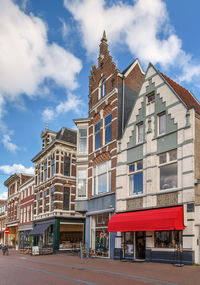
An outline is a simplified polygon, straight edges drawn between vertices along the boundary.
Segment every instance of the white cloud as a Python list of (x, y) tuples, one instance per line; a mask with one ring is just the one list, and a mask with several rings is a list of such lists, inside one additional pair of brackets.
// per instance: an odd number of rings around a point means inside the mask
[(2, 138), (2, 142), (5, 148), (10, 151), (14, 153), (18, 150), (18, 149), (17, 145), (11, 142), (11, 139), (9, 135), (8, 134), (4, 134)]
[(173, 27), (171, 25), (166, 6), (163, 0), (135, 0), (131, 5), (121, 1), (114, 1), (108, 6), (106, 0), (64, 0), (64, 5), (72, 14), (77, 23), (82, 35), (82, 43), (86, 50), (89, 56), (97, 56), (97, 52), (100, 39), (104, 30), (106, 30), (108, 36), (109, 42), (112, 46), (126, 45), (132, 54), (140, 59), (144, 63), (152, 62), (154, 64), (159, 64), (165, 69), (171, 66), (179, 65), (179, 73), (182, 74), (179, 78), (182, 80), (187, 80), (191, 81), (195, 76), (200, 76), (200, 66), (196, 64), (191, 64), (189, 60), (191, 57), (182, 50), (182, 41), (176, 34)]
[(82, 100), (78, 96), (71, 93), (69, 93), (67, 97), (66, 101), (61, 102), (53, 109), (49, 107), (44, 110), (42, 114), (42, 118), (44, 122), (48, 122), (52, 120), (53, 118), (57, 117), (62, 114), (66, 114), (67, 112), (72, 111), (81, 116), (84, 113), (86, 106)]
[(30, 174), (33, 175), (34, 173), (34, 168), (32, 167), (27, 168), (21, 164), (14, 164), (12, 165), (4, 165), (0, 166), (0, 169), (3, 173), (8, 174), (10, 175), (15, 173), (18, 172), (26, 174)]
[(62, 25), (62, 29), (61, 30), (63, 38), (64, 39), (66, 39), (67, 35), (68, 37), (69, 32), (69, 28), (64, 19), (62, 18), (58, 19), (61, 21)]
[(27, 15), (15, 4), (10, 0), (0, 0), (0, 71), (1, 75), (0, 80), (0, 94), (4, 96), (7, 100), (14, 100), (24, 92), (27, 96), (32, 96), (39, 92), (43, 86), (45, 79), (51, 79), (58, 85), (71, 90), (77, 87), (76, 76), (79, 73), (82, 67), (81, 61), (71, 53), (55, 43), (49, 44), (47, 36), (47, 28), (45, 23), (40, 18), (36, 17), (32, 14)]
[(5, 191), (5, 192), (0, 193), (0, 200), (6, 200), (8, 196), (8, 192)]

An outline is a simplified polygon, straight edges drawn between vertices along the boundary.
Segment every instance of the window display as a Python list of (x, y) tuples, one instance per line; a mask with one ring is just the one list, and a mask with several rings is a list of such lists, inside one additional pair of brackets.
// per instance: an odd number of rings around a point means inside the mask
[(155, 234), (155, 247), (158, 248), (173, 248), (180, 247), (182, 243), (182, 231), (156, 231)]
[(109, 234), (107, 229), (109, 218), (109, 213), (104, 213), (102, 214), (96, 215), (92, 217), (91, 218), (91, 246), (92, 250), (94, 250), (96, 255), (99, 256), (105, 257), (109, 257)]

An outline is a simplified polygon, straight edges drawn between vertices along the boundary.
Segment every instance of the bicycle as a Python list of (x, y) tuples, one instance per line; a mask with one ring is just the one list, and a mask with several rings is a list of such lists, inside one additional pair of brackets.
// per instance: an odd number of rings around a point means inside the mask
[(4, 256), (7, 255), (8, 257), (8, 253), (9, 254), (7, 245), (3, 245), (5, 246), (2, 246), (2, 251)]

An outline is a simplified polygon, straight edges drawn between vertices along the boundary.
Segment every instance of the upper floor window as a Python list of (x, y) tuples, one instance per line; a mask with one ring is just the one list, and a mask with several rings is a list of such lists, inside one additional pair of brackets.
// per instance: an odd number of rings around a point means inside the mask
[(47, 179), (47, 161), (44, 166), (45, 168), (44, 180), (46, 181)]
[(112, 114), (110, 114), (106, 116), (105, 119), (105, 144), (110, 143), (108, 142), (112, 141)]
[(162, 114), (158, 115), (158, 123), (159, 127), (158, 129), (159, 135), (167, 133), (166, 132), (166, 113), (160, 113)]
[(64, 176), (70, 176), (70, 157), (66, 156), (64, 156)]
[(41, 178), (40, 168), (40, 166), (38, 169), (38, 184), (42, 183), (41, 182)]
[(70, 210), (70, 188), (68, 187), (64, 187), (63, 192), (63, 210)]
[(87, 129), (79, 129), (79, 152), (82, 153), (87, 153)]
[(86, 197), (86, 184), (87, 170), (85, 169), (78, 169), (78, 195), (76, 196), (81, 197)]
[(101, 127), (100, 124), (100, 120), (99, 122), (95, 124), (95, 149), (101, 148), (100, 147), (100, 142), (101, 138), (100, 131)]
[(106, 78), (103, 78), (100, 85), (100, 98), (99, 99), (103, 97), (105, 94), (106, 96)]
[(55, 170), (55, 160), (53, 156), (51, 159), (51, 170), (52, 178), (54, 176)]
[(103, 193), (110, 192), (111, 190), (111, 162), (110, 160), (108, 161), (100, 164), (94, 167), (94, 195), (97, 195)]
[(50, 190), (51, 202), (50, 208), (51, 206), (50, 210), (53, 211), (54, 209), (54, 196), (55, 198), (54, 193), (54, 188), (53, 186)]
[(140, 161), (134, 162), (133, 164), (129, 165), (129, 183), (130, 195), (135, 194), (142, 194), (143, 192), (143, 164), (142, 160)]
[(176, 149), (168, 152), (163, 153), (159, 155), (159, 159), (160, 177), (160, 189), (163, 190), (177, 187), (177, 151)]
[(148, 104), (153, 103), (155, 102), (155, 92), (153, 92), (147, 95), (147, 103), (150, 103)]
[(144, 138), (144, 127), (143, 123), (141, 123), (137, 125), (137, 142), (139, 143), (143, 142)]

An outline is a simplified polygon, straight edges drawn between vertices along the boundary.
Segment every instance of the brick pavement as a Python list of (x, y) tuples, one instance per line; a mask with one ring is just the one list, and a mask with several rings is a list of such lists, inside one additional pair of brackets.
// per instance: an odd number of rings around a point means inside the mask
[(186, 285), (190, 284), (195, 285), (200, 284), (200, 266), (193, 266), (175, 267), (171, 264), (149, 263), (138, 263), (124, 262), (112, 260), (92, 258), (88, 259), (84, 259), (82, 264), (79, 257), (66, 254), (57, 254), (46, 256), (36, 256), (22, 255), (15, 251), (10, 251), (10, 255), (7, 257), (0, 255), (0, 267), (1, 285), (13, 284), (13, 279), (15, 285), (32, 284), (86, 284), (90, 285), (105, 284), (114, 285), (121, 284), (125, 285), (134, 284), (159, 284), (170, 285), (181, 284)]

